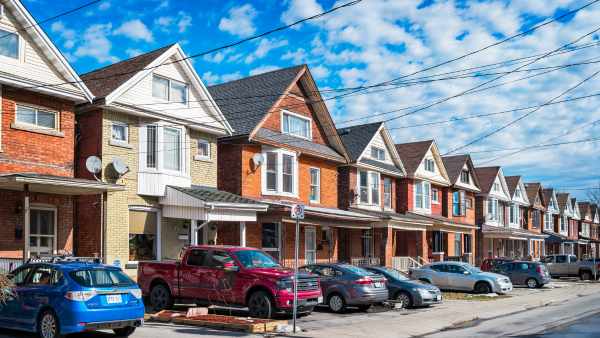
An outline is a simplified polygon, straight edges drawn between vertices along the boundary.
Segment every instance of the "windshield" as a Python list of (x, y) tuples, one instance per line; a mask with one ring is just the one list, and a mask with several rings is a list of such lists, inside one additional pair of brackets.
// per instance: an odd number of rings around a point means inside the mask
[(374, 275), (374, 273), (361, 268), (356, 266), (350, 265), (341, 265), (339, 266), (349, 271), (350, 272), (360, 276), (367, 276)]
[(409, 276), (398, 270), (391, 268), (383, 268), (385, 269), (381, 269), (392, 278), (398, 281), (407, 281), (414, 280), (416, 279)]
[(109, 269), (84, 269), (82, 270), (76, 270), (69, 272), (69, 276), (79, 285), (85, 287), (102, 287), (125, 286), (132, 286), (137, 285), (129, 277), (119, 270)]
[(482, 273), (483, 271), (469, 264), (465, 264), (461, 266), (466, 269), (471, 273), (473, 274)]
[(281, 267), (281, 265), (270, 256), (260, 251), (252, 250), (240, 250), (238, 251), (233, 251), (233, 253), (240, 263), (245, 269), (258, 268)]

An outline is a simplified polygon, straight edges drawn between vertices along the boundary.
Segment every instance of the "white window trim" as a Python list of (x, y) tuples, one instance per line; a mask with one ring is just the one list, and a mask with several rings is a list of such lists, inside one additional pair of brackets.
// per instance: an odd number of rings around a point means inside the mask
[[(435, 161), (430, 159), (425, 158), (423, 161), (424, 169), (426, 171), (431, 173), (435, 173), (436, 172), (436, 168)], [(430, 162), (432, 163), (433, 172), (428, 169), (427, 163)]]
[[(194, 159), (197, 160), (210, 160), (211, 158), (211, 144), (209, 141), (202, 139), (197, 139), (196, 141), (197, 145), (196, 154), (194, 155)], [(198, 152), (198, 151), (200, 143), (207, 144), (208, 146), (208, 151), (207, 149), (208, 155), (209, 156), (201, 155)]]
[[(385, 161), (386, 159), (386, 153), (385, 149), (380, 148), (375, 146), (371, 146), (371, 158), (376, 160)], [(377, 157), (373, 157), (373, 149), (377, 149)], [(381, 159), (379, 157), (379, 152), (382, 151), (383, 151), (383, 157), (385, 158)]]
[[(413, 195), (414, 211), (424, 212), (430, 214), (431, 214), (431, 192), (432, 188), (431, 187), (431, 183), (426, 181), (415, 181), (413, 187)], [(421, 203), (422, 207), (420, 208), (416, 207), (417, 194), (416, 193), (416, 189), (414, 186), (417, 184), (422, 184), (422, 199)], [(425, 182), (429, 187), (429, 204), (430, 206), (428, 210), (425, 206), (426, 197), (425, 190), (426, 192), (425, 186)], [(435, 170), (435, 165), (434, 168)]]
[[(156, 251), (157, 260), (160, 261), (162, 260), (162, 255), (161, 246), (162, 242), (161, 229), (161, 224), (162, 210), (158, 208), (149, 207), (143, 206), (129, 206), (127, 216), (127, 226), (128, 230), (127, 235), (127, 248), (129, 248), (129, 210), (130, 211), (157, 212), (157, 253)], [(138, 261), (129, 261), (128, 259), (128, 264), (138, 264)], [(127, 250), (129, 253), (129, 249)]]
[[(379, 197), (379, 203), (372, 203), (372, 190), (373, 186), (371, 178), (371, 174), (377, 174), (379, 181), (379, 191), (381, 196), (382, 189), (381, 180), (381, 173), (374, 171), (362, 170), (357, 171), (357, 186), (359, 187), (359, 191), (358, 204), (364, 205), (375, 206), (381, 206), (383, 202)], [(368, 194), (367, 192), (368, 200), (364, 202), (360, 197), (360, 190), (361, 186), (360, 175), (361, 172), (367, 172), (367, 182)]]
[[(164, 76), (155, 74), (153, 73), (150, 80), (151, 81), (150, 88), (150, 96), (151, 98), (160, 102), (169, 103), (181, 106), (189, 107), (190, 97), (190, 88), (189, 84), (179, 81), (168, 78)], [(153, 96), (153, 77), (156, 77), (165, 80), (169, 82), (168, 89), (168, 94), (167, 92), (168, 99), (164, 100)], [(171, 95), (171, 82), (174, 82), (184, 86), (186, 91), (186, 101), (185, 103), (170, 101)]]
[[(182, 177), (190, 179), (190, 148), (188, 145), (190, 144), (189, 131), (183, 126), (178, 126), (163, 121), (155, 123), (141, 123), (139, 130), (139, 167), (138, 172), (149, 173), (159, 173)], [(182, 162), (179, 171), (167, 169), (164, 168), (164, 153), (163, 149), (164, 143), (164, 128), (167, 127), (173, 129), (178, 129), (181, 131), (180, 158)], [(156, 126), (157, 134), (156, 163), (156, 168), (146, 168), (147, 159), (146, 156), (147, 143), (147, 127), (152, 125)]]
[[(54, 215), (54, 226), (53, 245), (53, 254), (57, 254), (58, 252), (57, 244), (58, 230), (58, 207), (50, 204), (40, 203), (31, 203), (30, 205), (30, 209), (33, 210), (38, 210), (53, 211)], [(30, 251), (29, 249), (28, 253), (28, 255)], [(30, 248), (30, 246), (27, 247)]]
[[(431, 204), (439, 205), (441, 204), (439, 200), (439, 189), (435, 188), (431, 188)], [(436, 195), (436, 199), (435, 201), (433, 197), (434, 195), (433, 191), (435, 190), (436, 192), (435, 197)]]
[(305, 226), (305, 264), (309, 264), (310, 263), (306, 261), (308, 256), (307, 254), (309, 251), (307, 248), (306, 242), (308, 238), (308, 236), (306, 236), (306, 233), (311, 232), (315, 233), (313, 237), (315, 242), (314, 244), (314, 248), (316, 249), (310, 251), (314, 251), (315, 262), (309, 262), (311, 263), (316, 263), (317, 259), (317, 251), (316, 228), (312, 226)]
[[(487, 197), (486, 202), (486, 223), (491, 223), (492, 225), (499, 226), (500, 224), (499, 209), (499, 200), (496, 198)], [(488, 212), (490, 203), (492, 206), (492, 216), (490, 219), (488, 216), (489, 212)]]
[[(312, 118), (296, 113), (287, 110), (281, 109), (280, 122), (280, 129), (282, 134), (284, 134), (303, 139), (312, 140)], [(292, 116), (301, 120), (307, 121), (309, 126), (308, 131), (308, 137), (305, 137), (290, 133), (288, 130), (288, 132), (284, 132), (283, 123), (284, 119), (284, 115), (288, 115)]]
[[(118, 121), (112, 121), (111, 124), (111, 137), (109, 141), (109, 145), (118, 146), (127, 148), (132, 149), (133, 147), (134, 146), (129, 143), (129, 124)], [(117, 125), (122, 126), (125, 128), (125, 140), (117, 140), (112, 138), (112, 129), (113, 125)]]
[[(296, 152), (280, 148), (274, 148), (262, 147), (262, 154), (266, 161), (268, 152), (277, 154), (277, 191), (271, 191), (267, 190), (267, 163), (262, 164), (264, 166), (261, 170), (261, 194), (268, 196), (281, 196), (285, 197), (298, 198), (298, 183), (299, 179), (298, 164), (298, 159), (299, 155)], [(283, 182), (283, 155), (293, 156), (292, 169), (293, 171), (292, 176), (294, 180), (292, 187), (293, 191), (292, 193), (282, 192)]]
[(14, 34), (18, 36), (18, 45), (19, 43), (18, 52), (18, 58), (16, 59), (1, 55), (0, 56), (0, 62), (7, 63), (18, 66), (23, 67), (25, 66), (26, 56), (26, 45), (27, 41), (23, 38), (19, 32), (10, 31), (14, 28), (5, 27), (4, 25), (1, 29), (9, 33)]
[(329, 227), (322, 227), (321, 231), (323, 232), (324, 230), (326, 233), (326, 234), (325, 238), (322, 238), (322, 242), (329, 242), (331, 238), (331, 234), (330, 229)]
[[(383, 207), (389, 210), (393, 210), (393, 191), (392, 180), (387, 178), (383, 180), (384, 184), (382, 185), (383, 199), (381, 202), (382, 202)], [(385, 182), (387, 181), (389, 182), (390, 190), (390, 196), (389, 201), (390, 199), (390, 205), (385, 205)]]
[[(513, 228), (518, 228), (519, 226), (519, 212), (520, 212), (518, 204), (512, 204), (510, 205), (509, 206), (509, 226)], [(510, 216), (510, 210), (513, 209), (514, 215), (514, 223)]]
[[(553, 220), (552, 213), (547, 212), (544, 216), (544, 231), (552, 231), (553, 233), (552, 220)], [(549, 223), (549, 227), (548, 225)]]
[(566, 235), (568, 234), (569, 226), (568, 221), (568, 217), (565, 215), (561, 217), (561, 221), (560, 232), (561, 234)]
[(316, 199), (312, 200), (311, 199), (309, 203), (320, 204), (321, 200), (321, 172), (320, 168), (316, 167), (310, 167), (309, 174), (309, 200), (310, 198), (310, 189), (313, 186), (310, 181), (311, 179), (310, 171), (315, 170), (316, 170), (318, 174), (317, 177), (317, 185), (318, 195)]

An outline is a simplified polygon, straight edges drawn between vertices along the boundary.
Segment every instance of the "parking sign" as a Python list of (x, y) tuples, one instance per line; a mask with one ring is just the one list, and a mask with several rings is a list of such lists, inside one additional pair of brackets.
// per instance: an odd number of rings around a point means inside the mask
[(293, 205), (292, 207), (291, 216), (292, 218), (303, 219), (304, 219), (304, 206), (300, 205)]

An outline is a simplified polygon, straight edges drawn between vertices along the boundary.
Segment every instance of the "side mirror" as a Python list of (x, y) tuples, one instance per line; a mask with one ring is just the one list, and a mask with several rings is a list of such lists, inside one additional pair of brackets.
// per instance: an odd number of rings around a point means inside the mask
[(226, 271), (231, 271), (235, 272), (239, 271), (239, 267), (232, 263), (224, 263), (222, 267), (223, 270)]
[(463, 273), (464, 275), (468, 275), (471, 274), (467, 271), (464, 271)]

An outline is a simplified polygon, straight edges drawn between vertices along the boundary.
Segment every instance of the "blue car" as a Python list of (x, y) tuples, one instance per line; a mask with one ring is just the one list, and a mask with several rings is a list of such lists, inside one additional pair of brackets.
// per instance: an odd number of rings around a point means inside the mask
[(138, 285), (127, 276), (118, 268), (88, 261), (59, 261), (54, 259), (49, 262), (29, 263), (14, 270), (10, 276), (15, 287), (16, 296), (9, 298), (5, 304), (0, 304), (0, 328), (13, 329), (39, 333), (41, 338), (58, 338), (67, 333), (112, 329), (117, 336), (130, 336), (137, 326), (143, 325), (145, 309), (141, 299), (142, 293)]

